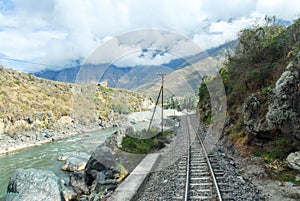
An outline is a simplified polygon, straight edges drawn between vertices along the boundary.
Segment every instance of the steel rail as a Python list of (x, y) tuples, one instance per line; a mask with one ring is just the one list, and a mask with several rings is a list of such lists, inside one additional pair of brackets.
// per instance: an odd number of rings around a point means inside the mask
[(186, 170), (186, 179), (185, 188), (184, 201), (188, 201), (189, 195), (188, 197), (189, 190), (190, 174), (190, 165), (191, 151), (190, 134), (189, 128), (187, 129), (188, 137), (188, 141), (187, 139), (188, 147), (187, 155)]
[[(223, 201), (221, 193), (219, 189), (218, 183), (217, 181), (212, 167), (207, 153), (203, 142), (202, 141), (198, 133), (194, 130), (194, 131), (196, 134), (196, 135), (199, 140), (203, 150), (207, 163), (209, 167), (210, 172), (213, 179), (213, 181), (216, 191), (218, 198), (219, 201)], [(189, 130), (190, 125), (191, 125), (189, 117), (187, 117), (188, 125), (188, 135), (190, 135)]]

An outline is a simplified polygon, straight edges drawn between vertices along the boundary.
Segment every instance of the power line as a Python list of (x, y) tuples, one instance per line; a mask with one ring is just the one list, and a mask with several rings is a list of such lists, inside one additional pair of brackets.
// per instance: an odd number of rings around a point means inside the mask
[(3, 57), (0, 56), (0, 60), (6, 60), (19, 62), (32, 64), (36, 65), (45, 66), (56, 67), (61, 68), (65, 68), (65, 66), (54, 65), (42, 63), (33, 62), (25, 60), (17, 59), (13, 58)]

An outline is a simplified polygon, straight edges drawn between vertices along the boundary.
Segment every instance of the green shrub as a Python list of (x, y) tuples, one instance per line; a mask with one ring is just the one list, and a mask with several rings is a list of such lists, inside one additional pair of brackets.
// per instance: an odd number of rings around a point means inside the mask
[(127, 135), (127, 136), (124, 137), (121, 144), (122, 145), (122, 149), (128, 152), (129, 152), (137, 154), (145, 154), (150, 153), (152, 145), (153, 145), (153, 140), (151, 139), (138, 139)]
[(147, 154), (155, 151), (160, 149), (164, 147), (166, 143), (169, 143), (168, 136), (169, 136), (174, 133), (172, 132), (174, 131), (168, 130), (162, 133), (160, 132), (156, 135), (149, 139), (141, 139), (131, 136), (138, 136), (138, 134), (132, 134), (126, 135), (123, 139), (121, 143), (121, 146), (123, 150), (131, 153), (140, 154)]
[(121, 114), (126, 114), (130, 113), (130, 110), (128, 104), (127, 104), (124, 102), (120, 103), (112, 103), (112, 109), (113, 111), (118, 113)]

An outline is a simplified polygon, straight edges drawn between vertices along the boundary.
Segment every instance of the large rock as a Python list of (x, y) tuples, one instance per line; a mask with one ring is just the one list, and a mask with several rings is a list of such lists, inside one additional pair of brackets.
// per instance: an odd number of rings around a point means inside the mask
[(84, 174), (80, 172), (74, 172), (70, 174), (70, 187), (71, 185), (73, 189), (79, 196), (81, 193), (88, 194), (89, 194), (89, 190), (86, 184), (85, 183)]
[(258, 145), (262, 145), (264, 141), (275, 139), (277, 136), (284, 135), (289, 137), (293, 143), (293, 147), (295, 145), (300, 148), (300, 72), (300, 63), (290, 63), (289, 65), (277, 81), (272, 93), (267, 94), (263, 93), (250, 94), (245, 100), (243, 106), (243, 118), (246, 129), (250, 134), (249, 137), (251, 143)]
[(296, 139), (300, 142), (300, 104), (299, 106), (300, 98), (300, 64), (296, 63), (291, 63), (287, 68), (287, 69), (281, 76), (276, 83), (276, 87), (273, 91), (274, 95), (273, 96), (273, 102), (269, 106), (268, 111), (266, 117), (268, 123), (270, 127), (276, 128), (276, 127), (280, 129), (284, 134), (289, 135)]
[(67, 171), (72, 171), (70, 172), (79, 171), (84, 171), (85, 167), (90, 156), (88, 154), (80, 152), (67, 152), (69, 153), (62, 154), (59, 158), (59, 160), (64, 161), (64, 163), (61, 168), (62, 170)]
[(13, 174), (10, 179), (9, 184), (7, 190), (8, 194), (7, 195), (6, 201), (41, 201), (39, 200), (48, 201), (56, 201), (63, 200), (62, 195), (62, 191), (63, 185), (61, 181), (52, 171), (44, 170), (39, 170), (30, 168), (32, 169), (17, 169)]
[(259, 111), (261, 108), (261, 102), (258, 97), (253, 94), (252, 94), (246, 98), (243, 105), (243, 110), (244, 118), (243, 116), (245, 126), (247, 131), (251, 133), (259, 132), (260, 124), (261, 121), (259, 117)]
[(116, 148), (121, 147), (121, 144), (124, 137), (130, 133), (132, 133), (134, 132), (134, 128), (133, 127), (128, 125), (123, 125), (125, 126), (120, 127), (113, 135), (106, 140), (106, 142), (109, 147)]
[[(103, 145), (99, 145), (101, 146), (98, 146), (89, 159), (85, 169), (85, 180), (87, 185), (90, 186), (97, 179), (98, 175), (100, 172), (104, 173), (114, 171), (116, 174), (117, 172), (114, 167), (116, 167), (116, 162), (111, 149), (108, 147)], [(110, 179), (112, 178), (108, 178), (106, 179)]]
[(287, 163), (289, 167), (300, 172), (300, 151), (299, 151), (297, 152), (296, 152), (289, 154), (286, 160), (287, 160)]
[(278, 128), (273, 128), (269, 126), (266, 120), (266, 110), (268, 101), (266, 101), (266, 97), (264, 97), (259, 94), (250, 94), (245, 100), (243, 104), (243, 122), (247, 132), (250, 134), (249, 137), (250, 141), (249, 142), (257, 146), (261, 146), (265, 143), (264, 142), (275, 138), (280, 132)]
[(74, 122), (74, 120), (69, 116), (63, 116), (58, 120), (58, 124), (62, 126), (68, 125), (72, 125)]
[(91, 189), (91, 192), (96, 192), (102, 191), (105, 186), (114, 185), (115, 185), (119, 182), (128, 174), (124, 167), (116, 161), (116, 160), (111, 149), (105, 145), (101, 145), (96, 148), (96, 149), (91, 156), (86, 166), (84, 175), (85, 177), (85, 182), (87, 186)]
[(0, 119), (0, 135), (4, 134), (5, 125), (2, 119)]

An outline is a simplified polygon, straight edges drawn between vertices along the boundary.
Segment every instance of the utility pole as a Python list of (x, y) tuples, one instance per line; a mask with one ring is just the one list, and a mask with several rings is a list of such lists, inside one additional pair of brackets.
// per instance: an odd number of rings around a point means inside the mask
[(161, 101), (162, 105), (161, 118), (161, 132), (163, 135), (163, 108), (164, 110), (163, 105), (163, 99), (164, 101), (163, 96), (163, 89), (164, 79), (165, 75), (168, 75), (165, 73), (159, 72), (156, 74), (161, 76)]
[(153, 113), (152, 114), (152, 118), (151, 116), (150, 123), (148, 128), (148, 132), (149, 132), (152, 124), (153, 119), (156, 109), (157, 106), (159, 101), (160, 95), (161, 97), (162, 108), (161, 115), (161, 131), (163, 134), (163, 90), (164, 76), (168, 74), (165, 73), (158, 73), (156, 74), (161, 76), (161, 85), (158, 97), (157, 98)]

